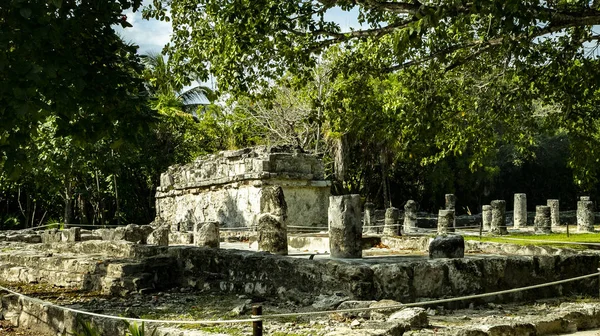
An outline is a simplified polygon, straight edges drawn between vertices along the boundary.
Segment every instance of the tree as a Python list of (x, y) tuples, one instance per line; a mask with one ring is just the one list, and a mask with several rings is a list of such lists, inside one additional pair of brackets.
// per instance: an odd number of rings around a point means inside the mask
[[(193, 71), (207, 76), (209, 72), (218, 75), (223, 88), (244, 90), (263, 85), (265, 78), (278, 78), (286, 71), (302, 72), (305, 66), (312, 66), (319, 54), (335, 44), (355, 50), (352, 63), (376, 72), (393, 72), (411, 65), (432, 61), (441, 62), (447, 71), (468, 62), (477, 62), (480, 56), (487, 54), (501, 55), (501, 61), (520, 63), (535, 67), (557, 60), (565, 50), (574, 50), (580, 53), (599, 38), (590, 28), (600, 23), (600, 12), (597, 1), (570, 0), (548, 1), (496, 0), (468, 2), (463, 0), (441, 1), (422, 1), (324, 0), (320, 1), (294, 0), (283, 1), (271, 0), (222, 2), (217, 0), (153, 0), (154, 5), (146, 10), (145, 15), (165, 19), (169, 7), (174, 29), (172, 41), (166, 49), (176, 68), (184, 72)], [(347, 11), (357, 7), (359, 22), (364, 26), (348, 31), (341, 31), (339, 23), (327, 19), (326, 12), (335, 6)]]
[(54, 116), (58, 135), (72, 135), (75, 143), (94, 142), (104, 138), (111, 138), (115, 147), (127, 139), (131, 140), (153, 120), (153, 114), (145, 102), (147, 95), (141, 74), (143, 68), (136, 52), (137, 47), (123, 42), (113, 29), (113, 25), (129, 26), (122, 13), (127, 8), (138, 9), (142, 0), (52, 0), (33, 0), (29, 1), (5, 0), (0, 5), (0, 79), (3, 84), (0, 89), (0, 162), (5, 170), (10, 170), (16, 175), (29, 168), (19, 163), (27, 163), (27, 145), (39, 130), (38, 126), (49, 118)]

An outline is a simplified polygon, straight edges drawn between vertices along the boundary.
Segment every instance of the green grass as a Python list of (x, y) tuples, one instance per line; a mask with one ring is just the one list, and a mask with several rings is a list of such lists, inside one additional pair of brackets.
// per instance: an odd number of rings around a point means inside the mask
[[(487, 242), (502, 243), (521, 245), (529, 245), (548, 246), (561, 248), (584, 249), (600, 249), (600, 246), (596, 247), (592, 246), (554, 243), (557, 242), (575, 242), (596, 243), (600, 244), (600, 234), (594, 233), (581, 233), (583, 234), (573, 233), (568, 237), (567, 237), (566, 233), (555, 233), (544, 235), (520, 234), (513, 234), (501, 236), (483, 236), (481, 239), (476, 236), (465, 236), (465, 240), (471, 240)], [(528, 240), (537, 240), (535, 241), (526, 241), (507, 239), (505, 238), (514, 238)], [(555, 241), (553, 242), (539, 242), (541, 241)]]

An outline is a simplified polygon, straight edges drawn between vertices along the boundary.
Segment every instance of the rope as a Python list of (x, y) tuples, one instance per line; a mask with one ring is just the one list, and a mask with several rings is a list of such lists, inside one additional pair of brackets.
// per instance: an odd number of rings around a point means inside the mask
[(353, 308), (337, 310), (315, 311), (309, 312), (287, 313), (263, 315), (251, 315), (254, 319), (259, 317), (264, 319), (295, 316), (301, 316), (325, 314), (351, 312), (356, 312), (376, 310), (398, 309), (403, 308), (452, 302), (486, 297), (512, 293), (533, 289), (556, 285), (569, 282), (576, 281), (600, 275), (600, 272), (590, 274), (562, 280), (541, 284), (517, 288), (488, 293), (471, 295), (467, 296), (452, 298), (428, 301), (404, 304), (392, 305), (379, 307)]
[(51, 306), (60, 309), (80, 314), (110, 319), (119, 320), (150, 323), (179, 324), (216, 324), (237, 323), (241, 323), (261, 321), (261, 319), (257, 318), (230, 320), (197, 320), (193, 321), (189, 320), (169, 320), (147, 319), (123, 317), (90, 312), (61, 306), (35, 298), (30, 297), (14, 291), (0, 285), (0, 289), (22, 298), (25, 300), (46, 306)]

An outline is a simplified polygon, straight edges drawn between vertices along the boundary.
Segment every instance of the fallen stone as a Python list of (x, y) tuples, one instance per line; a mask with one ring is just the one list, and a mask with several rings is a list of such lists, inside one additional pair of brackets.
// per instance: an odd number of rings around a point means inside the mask
[(312, 305), (313, 308), (320, 310), (326, 310), (335, 309), (343, 302), (348, 300), (350, 298), (341, 293), (337, 293), (333, 295), (324, 295), (322, 294), (317, 297), (315, 301)]
[(413, 328), (426, 328), (429, 324), (427, 312), (424, 308), (416, 307), (402, 309), (392, 314), (387, 320), (389, 322), (396, 321), (400, 321), (404, 322), (408, 324)]
[[(370, 320), (378, 320), (385, 321), (393, 313), (398, 310), (398, 307), (394, 307), (396, 308), (380, 309), (372, 310), (370, 314)], [(402, 303), (392, 300), (385, 299), (376, 302), (369, 305), (369, 308), (381, 308), (394, 306), (400, 306)]]
[(445, 258), (463, 258), (465, 246), (463, 237), (459, 235), (453, 235), (451, 236), (438, 236), (430, 242), (429, 247), (429, 255), (430, 259)]
[(168, 246), (169, 244), (169, 239), (170, 227), (165, 225), (155, 229), (148, 237), (147, 239), (147, 243), (149, 244), (161, 246)]

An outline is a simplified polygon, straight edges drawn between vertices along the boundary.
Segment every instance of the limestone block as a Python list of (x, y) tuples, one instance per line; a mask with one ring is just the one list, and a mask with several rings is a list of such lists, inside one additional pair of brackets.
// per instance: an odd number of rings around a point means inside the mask
[(405, 232), (414, 232), (417, 227), (417, 204), (416, 202), (412, 200), (408, 200), (405, 205), (404, 208), (405, 210), (403, 226)]
[(551, 208), (548, 206), (536, 206), (536, 212), (534, 224), (535, 233), (541, 233), (546, 234), (551, 233)]
[(518, 228), (523, 227), (527, 225), (527, 201), (526, 194), (522, 193), (515, 193), (514, 196), (514, 207), (513, 222), (514, 228)]
[(456, 196), (453, 194), (446, 194), (445, 197), (445, 209), (448, 210), (455, 210), (456, 206)]
[(491, 229), (492, 213), (492, 209), (491, 205), (483, 205), (482, 208), (482, 219), (483, 231), (488, 233)]
[(47, 229), (49, 230), (44, 230), (41, 235), (42, 241), (42, 243), (46, 243), (44, 244), (59, 242), (61, 241), (62, 234), (61, 233), (58, 229)]
[(81, 237), (81, 229), (78, 227), (74, 227), (72, 228), (71, 228), (60, 231), (62, 236), (62, 241), (67, 242), (77, 242), (82, 240)]
[(400, 236), (400, 226), (398, 225), (399, 213), (399, 209), (394, 207), (389, 207), (391, 208), (386, 209), (385, 215), (384, 226), (383, 234), (390, 236)]
[(142, 225), (130, 224), (126, 226), (114, 229), (114, 235), (111, 240), (122, 240), (136, 243), (141, 244), (146, 244), (146, 240), (148, 235), (153, 231), (152, 227), (148, 225)]
[(330, 253), (333, 258), (362, 258), (362, 222), (360, 216), (360, 196), (355, 194), (353, 195), (331, 196), (329, 200), (328, 218)]
[(263, 188), (260, 200), (260, 213), (263, 214), (268, 213), (274, 216), (280, 216), (284, 222), (287, 218), (287, 205), (284, 194), (283, 189), (279, 186), (268, 186)]
[(367, 202), (364, 204), (363, 225), (363, 232), (365, 233), (372, 234), (376, 234), (377, 232), (377, 228), (372, 226), (376, 226), (375, 215), (375, 205), (371, 202)]
[(555, 227), (560, 226), (560, 217), (559, 204), (559, 200), (557, 199), (548, 199), (547, 202), (547, 206), (549, 206), (551, 210), (551, 226)]
[(582, 200), (577, 202), (577, 228), (578, 232), (593, 232), (594, 228), (593, 226), (595, 217), (593, 212), (594, 208), (593, 206), (593, 202), (588, 200)]
[(216, 222), (204, 222), (202, 223), (197, 223), (195, 227), (194, 234), (194, 243), (196, 246), (216, 248), (219, 248), (220, 244), (220, 240), (219, 229), (220, 223)]
[(169, 244), (169, 239), (170, 227), (165, 225), (163, 226), (158, 227), (153, 231), (151, 232), (147, 239), (147, 243), (149, 244), (161, 246), (168, 246)]
[(389, 322), (396, 321), (402, 321), (407, 323), (413, 328), (425, 328), (429, 326), (428, 315), (425, 309), (420, 307), (413, 307), (409, 308), (406, 308), (391, 314), (387, 321)]
[[(429, 255), (430, 259), (445, 258), (464, 258), (464, 238), (459, 235), (452, 235), (450, 236), (438, 236), (430, 242), (429, 247)], [(443, 211), (448, 211), (446, 210), (440, 210)]]
[(438, 222), (437, 229), (438, 235), (445, 235), (449, 232), (454, 232), (454, 226), (453, 228), (455, 217), (455, 210), (439, 210), (438, 217)]
[(283, 255), (288, 255), (287, 228), (281, 217), (266, 213), (261, 215), (258, 220), (258, 224), (257, 228), (258, 234), (258, 249), (261, 251), (266, 251), (274, 254)]
[(490, 231), (495, 234), (507, 234), (508, 232), (506, 225), (506, 200), (494, 200), (491, 202), (492, 212), (492, 216), (491, 227)]

